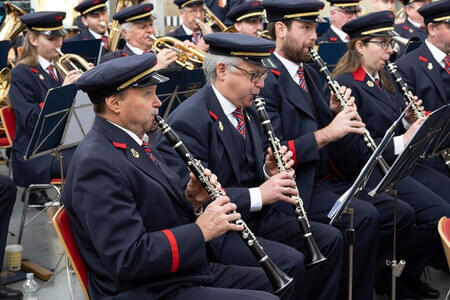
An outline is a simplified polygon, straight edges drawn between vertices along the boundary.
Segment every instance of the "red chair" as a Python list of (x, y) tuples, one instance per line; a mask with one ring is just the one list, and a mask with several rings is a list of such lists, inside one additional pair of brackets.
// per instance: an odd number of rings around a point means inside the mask
[(449, 268), (450, 270), (450, 218), (444, 217), (442, 217), (439, 222), (438, 225), (438, 229), (441, 239)]
[(3, 130), (4, 136), (0, 136), (0, 148), (8, 148), (12, 147), (13, 140), (15, 135), (16, 127), (15, 128), (16, 122), (16, 120), (14, 112), (11, 106), (1, 107), (0, 112), (1, 124), (3, 124)]
[(53, 224), (60, 240), (64, 247), (67, 256), (71, 264), (82, 289), (86, 299), (89, 300), (88, 287), (88, 271), (85, 263), (78, 250), (68, 217), (65, 210), (63, 205), (57, 212), (53, 218)]

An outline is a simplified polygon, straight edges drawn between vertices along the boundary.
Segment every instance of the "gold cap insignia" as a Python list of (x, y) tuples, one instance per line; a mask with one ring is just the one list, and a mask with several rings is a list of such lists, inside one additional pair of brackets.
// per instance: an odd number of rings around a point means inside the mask
[(137, 151), (133, 148), (131, 148), (130, 151), (132, 153), (133, 157), (138, 158), (140, 157), (139, 152)]
[(367, 84), (370, 88), (374, 87), (374, 83), (372, 81), (368, 80), (367, 83)]

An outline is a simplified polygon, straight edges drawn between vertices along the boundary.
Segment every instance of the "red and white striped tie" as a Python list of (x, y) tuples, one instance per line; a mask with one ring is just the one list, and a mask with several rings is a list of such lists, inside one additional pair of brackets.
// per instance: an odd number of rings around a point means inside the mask
[(55, 81), (59, 81), (55, 71), (55, 68), (53, 64), (50, 64), (47, 68), (49, 74)]
[(303, 67), (300, 66), (297, 71), (297, 73), (299, 77), (299, 84), (301, 88), (308, 92), (308, 88), (307, 87), (305, 78), (304, 73)]
[(236, 108), (232, 113), (233, 116), (237, 119), (238, 123), (236, 127), (236, 128), (241, 135), (245, 138), (246, 136), (246, 131), (245, 118), (244, 113), (242, 108)]

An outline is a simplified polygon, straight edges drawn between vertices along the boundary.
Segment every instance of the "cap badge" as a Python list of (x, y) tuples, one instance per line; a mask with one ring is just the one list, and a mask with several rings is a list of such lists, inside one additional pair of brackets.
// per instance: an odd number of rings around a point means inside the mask
[(132, 153), (133, 157), (137, 158), (138, 159), (140, 157), (139, 152), (138, 152), (133, 148), (131, 148), (130, 151)]
[(375, 87), (374, 86), (374, 83), (371, 81), (369, 80), (365, 83), (371, 88)]

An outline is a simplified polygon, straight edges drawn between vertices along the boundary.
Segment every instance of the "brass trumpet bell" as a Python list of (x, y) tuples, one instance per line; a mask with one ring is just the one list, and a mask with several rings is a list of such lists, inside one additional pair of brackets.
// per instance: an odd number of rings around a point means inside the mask
[(206, 53), (203, 51), (193, 47), (184, 46), (183, 42), (175, 38), (166, 36), (157, 38), (153, 36), (150, 36), (154, 41), (152, 48), (158, 54), (163, 48), (167, 48), (172, 50), (176, 52), (178, 57), (176, 63), (186, 69), (191, 70), (195, 69), (196, 64), (202, 64)]
[(89, 63), (82, 57), (78, 55), (74, 54), (64, 54), (58, 49), (59, 54), (60, 52), (60, 56), (58, 59), (55, 64), (57, 69), (61, 74), (64, 79), (71, 70), (77, 70), (81, 72), (82, 73), (90, 69)]
[(10, 40), (11, 42), (24, 30), (25, 26), (21, 21), (19, 17), (26, 14), (24, 10), (13, 4), (8, 2), (4, 2), (3, 6), (5, 10), (5, 18), (3, 22), (2, 26), (0, 30), (0, 40)]

